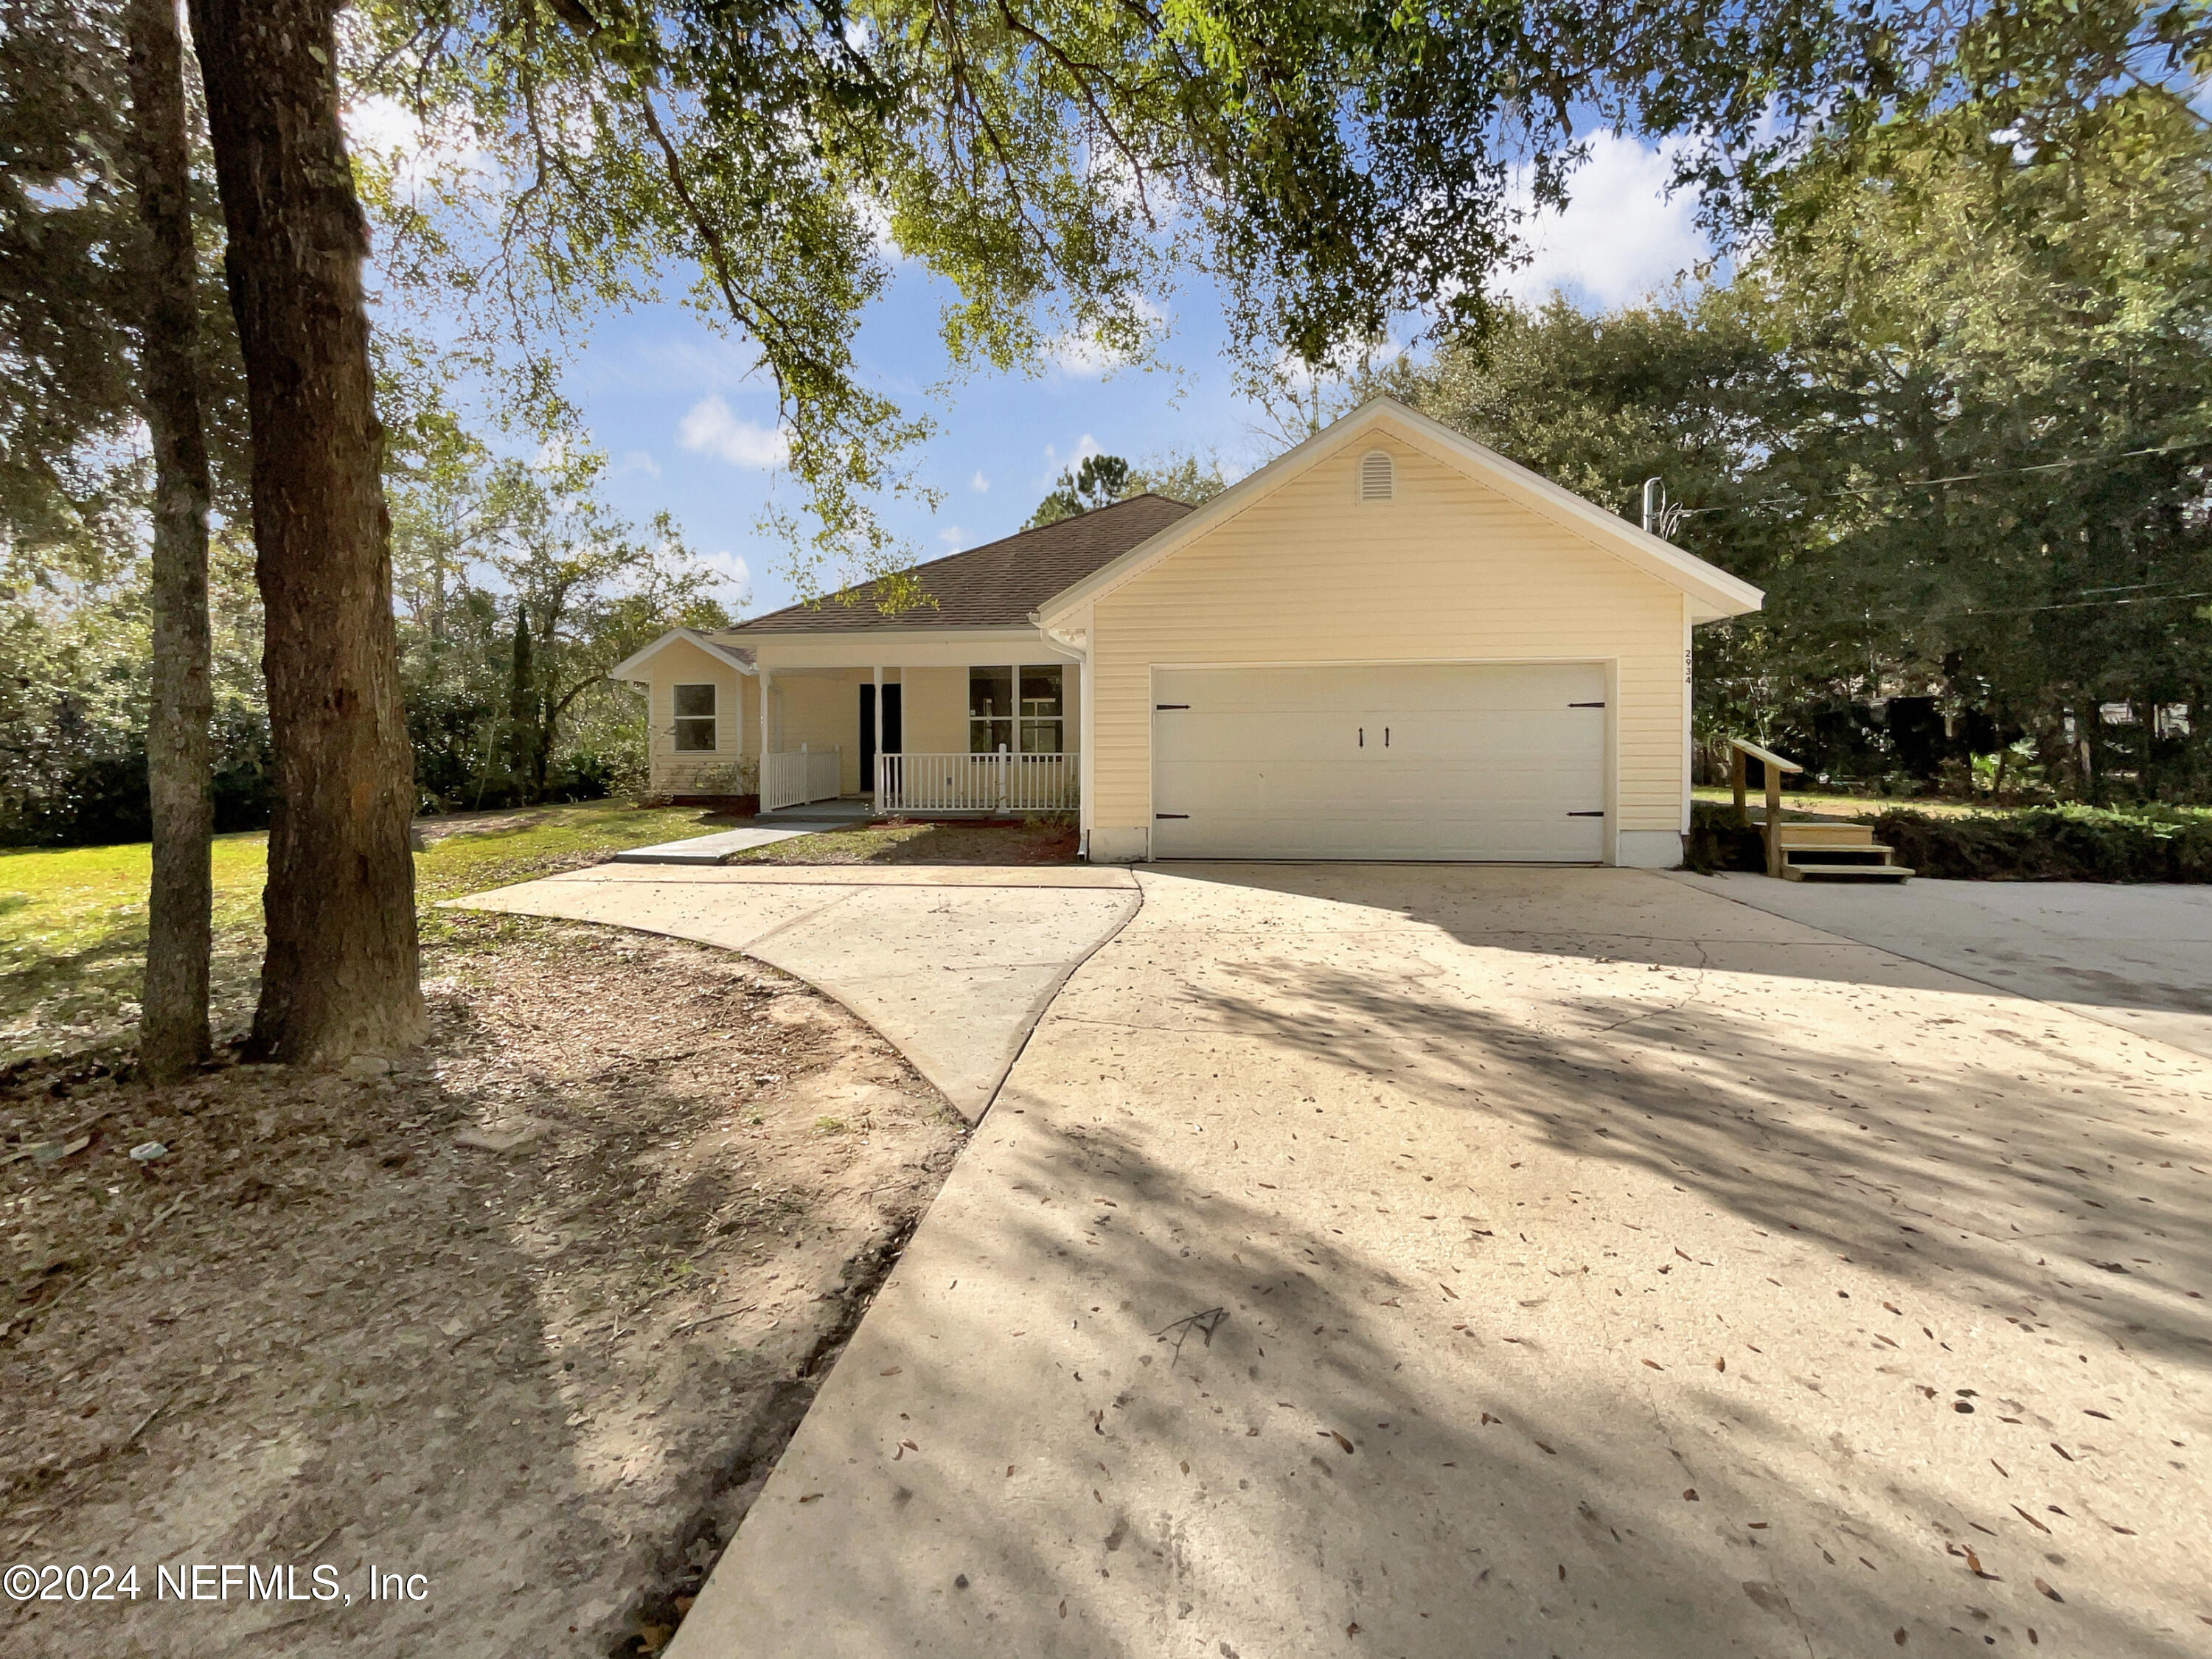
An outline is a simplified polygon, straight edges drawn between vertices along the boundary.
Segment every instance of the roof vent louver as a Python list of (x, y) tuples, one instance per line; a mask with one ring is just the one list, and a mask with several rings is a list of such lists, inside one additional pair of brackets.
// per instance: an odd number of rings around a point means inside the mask
[(1368, 452), (1362, 459), (1359, 468), (1359, 499), (1364, 501), (1389, 501), (1395, 498), (1395, 469), (1392, 457), (1383, 450)]

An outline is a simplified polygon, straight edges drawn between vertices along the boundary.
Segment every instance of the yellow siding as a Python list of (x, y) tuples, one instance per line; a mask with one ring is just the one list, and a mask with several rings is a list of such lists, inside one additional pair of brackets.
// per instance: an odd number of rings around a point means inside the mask
[(860, 686), (872, 681), (872, 670), (811, 671), (771, 674), (772, 742), (777, 752), (792, 752), (805, 747), (816, 751), (836, 748), (841, 754), (841, 792), (856, 793), (864, 787), (860, 779), (859, 729)]
[[(1618, 762), (1614, 823), (1621, 831), (1677, 831), (1682, 789), (1683, 604), (1679, 590), (1383, 433), (1316, 465), (1094, 605), (1091, 669), (1097, 679), (1091, 823), (1109, 830), (1147, 828), (1152, 822), (1150, 670), (1152, 665), (1465, 659), (1607, 661), (1619, 666), (1612, 702)], [(1396, 499), (1384, 503), (1358, 501), (1355, 478), (1361, 455), (1380, 447), (1396, 459)]]
[(903, 671), (902, 743), (907, 752), (920, 754), (964, 753), (968, 748), (968, 667), (908, 668)]
[[(758, 707), (754, 680), (685, 641), (676, 640), (648, 661), (648, 756), (653, 790), (658, 793), (750, 793), (757, 786), (757, 727)], [(716, 750), (678, 753), (674, 748), (674, 687), (679, 684), (713, 684), (716, 688)]]

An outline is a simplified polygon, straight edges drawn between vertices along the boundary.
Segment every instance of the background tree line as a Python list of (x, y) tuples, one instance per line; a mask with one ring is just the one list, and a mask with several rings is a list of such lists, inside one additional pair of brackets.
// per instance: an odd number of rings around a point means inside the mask
[[(644, 783), (644, 714), (635, 693), (606, 681), (607, 670), (671, 626), (725, 627), (742, 601), (663, 519), (640, 531), (609, 513), (594, 493), (605, 459), (589, 449), (550, 446), (535, 460), (501, 457), (435, 406), (403, 425), (384, 480), (391, 509), (400, 672), (417, 811), (436, 812), (597, 798)], [(145, 841), (151, 830), (148, 755), (151, 612), (148, 548), (125, 532), (75, 541), (70, 560), (33, 559), (17, 544), (0, 586), (0, 845), (37, 846)], [(220, 526), (210, 538), (211, 813), (215, 833), (267, 828), (273, 799), (270, 728), (260, 665), (261, 616), (249, 536)], [(143, 459), (123, 457), (105, 481), (121, 522), (151, 493)]]

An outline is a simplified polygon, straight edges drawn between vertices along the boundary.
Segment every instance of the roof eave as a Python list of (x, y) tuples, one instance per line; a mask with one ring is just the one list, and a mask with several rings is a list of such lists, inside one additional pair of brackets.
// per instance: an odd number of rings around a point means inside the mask
[(1047, 600), (1031, 615), (1040, 628), (1048, 628), (1069, 613), (1102, 597), (1201, 537), (1387, 420), (1404, 429), (1399, 434), (1448, 465), (1474, 472), (1538, 514), (1564, 522), (1609, 551), (1686, 592), (1700, 608), (1694, 619), (1707, 622), (1759, 610), (1765, 599), (1761, 590), (1619, 518), (1551, 481), (1396, 401), (1378, 397), (1295, 447), (1222, 494)]
[(607, 678), (616, 681), (635, 681), (644, 678), (640, 672), (649, 660), (669, 645), (679, 641), (691, 644), (742, 674), (750, 677), (757, 672), (755, 665), (736, 654), (734, 651), (693, 629), (680, 626), (669, 630), (608, 671)]
[(817, 642), (843, 638), (880, 640), (886, 638), (922, 640), (1004, 635), (1028, 636), (1036, 631), (1031, 621), (1025, 619), (1002, 623), (931, 626), (927, 628), (902, 628), (892, 622), (850, 628), (749, 631), (742, 634), (744, 643), (750, 648), (762, 644), (780, 645), (799, 641)]

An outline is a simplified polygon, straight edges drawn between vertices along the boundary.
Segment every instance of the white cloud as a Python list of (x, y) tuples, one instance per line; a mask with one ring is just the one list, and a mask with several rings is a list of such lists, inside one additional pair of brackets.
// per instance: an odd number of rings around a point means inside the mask
[(956, 526), (945, 528), (938, 532), (938, 539), (953, 551), (962, 550), (967, 544), (969, 537), (964, 529)]
[[(1101, 379), (1117, 369), (1129, 366), (1137, 360), (1109, 348), (1092, 334), (1072, 329), (1054, 337), (1047, 343), (1047, 353), (1054, 368), (1063, 375), (1075, 379)], [(1140, 294), (1133, 302), (1147, 337), (1156, 339), (1166, 331), (1171, 319), (1164, 307)]]
[(623, 453), (614, 463), (611, 471), (615, 477), (637, 471), (656, 479), (662, 475), (662, 468), (651, 453), (642, 450), (630, 450)]
[(1529, 263), (1504, 276), (1503, 292), (1522, 301), (1540, 302), (1557, 289), (1582, 301), (1607, 307), (1632, 304), (1662, 289), (1711, 254), (1711, 246), (1694, 222), (1694, 202), (1686, 194), (1668, 198), (1664, 190), (1674, 165), (1668, 151), (1601, 132), (1591, 140), (1589, 161), (1569, 180), (1570, 202), (1565, 210), (1533, 219), (1525, 234), (1534, 252)]
[(1073, 379), (1099, 379), (1124, 365), (1124, 360), (1092, 337), (1072, 331), (1054, 337), (1047, 347), (1053, 366), (1062, 374)]
[(789, 439), (784, 431), (738, 418), (720, 396), (710, 396), (694, 404), (679, 422), (678, 439), (686, 451), (710, 453), (733, 465), (765, 470), (782, 465), (789, 456)]
[[(1065, 459), (1065, 464), (1070, 466), (1077, 465), (1085, 458), (1103, 453), (1103, 449), (1094, 435), (1086, 432), (1081, 437), (1073, 449)], [(1044, 446), (1043, 454), (1048, 463), (1060, 464), (1064, 461), (1054, 445)]]
[(982, 471), (979, 469), (974, 474), (970, 481), (970, 487), (976, 494), (988, 493), (990, 488), (990, 482)]
[(893, 266), (909, 264), (909, 257), (896, 240), (889, 211), (879, 200), (861, 191), (854, 191), (848, 197), (849, 204), (866, 228), (876, 252)]
[(342, 122), (349, 146), (382, 150), (417, 148), (422, 141), (422, 129), (410, 112), (397, 99), (381, 94), (349, 102), (342, 110)]
[(1405, 344), (1388, 332), (1363, 346), (1340, 346), (1319, 365), (1310, 366), (1286, 349), (1278, 354), (1274, 372), (1279, 382), (1303, 395), (1310, 395), (1317, 381), (1341, 380), (1367, 364), (1385, 366), (1406, 349)]
[(391, 167), (396, 182), (405, 190), (420, 189), (441, 173), (475, 179), (479, 184), (495, 179), (501, 173), (489, 153), (473, 145), (447, 141), (419, 122), (402, 101), (388, 96), (377, 95), (355, 100), (342, 107), (341, 118), (349, 151), (357, 155), (375, 154)]
[(750, 600), (750, 575), (748, 563), (742, 556), (729, 550), (722, 550), (705, 555), (705, 562), (735, 593), (734, 605), (741, 608)]

